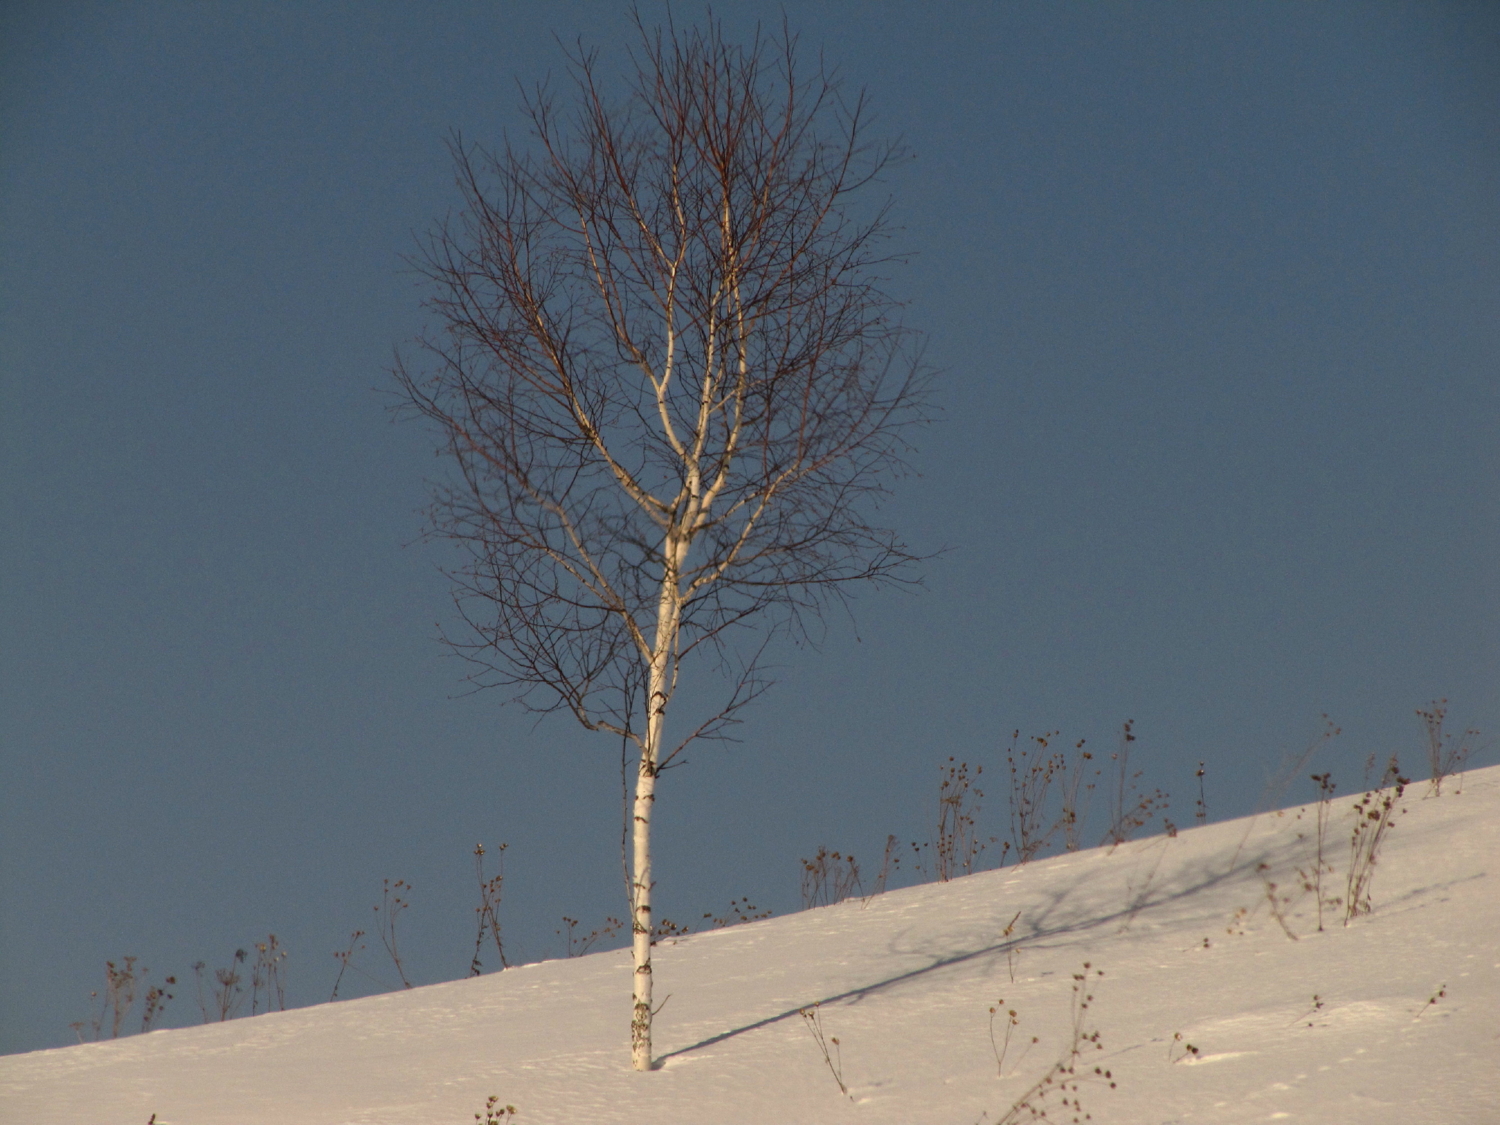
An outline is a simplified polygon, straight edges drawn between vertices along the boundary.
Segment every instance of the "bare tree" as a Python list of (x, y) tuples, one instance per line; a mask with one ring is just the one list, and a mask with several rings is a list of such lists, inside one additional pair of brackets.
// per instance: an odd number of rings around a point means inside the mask
[[(458, 542), (466, 559), (451, 575), (467, 632), (445, 640), (476, 663), (475, 684), (506, 686), (530, 710), (570, 712), (585, 728), (616, 734), (636, 755), (629, 890), (635, 967), (631, 1057), (637, 1070), (651, 1068), (651, 817), (659, 777), (695, 738), (722, 736), (741, 708), (768, 686), (756, 663), (768, 638), (785, 629), (797, 640), (857, 583), (907, 582), (914, 556), (893, 533), (871, 525), (872, 509), (903, 466), (908, 426), (924, 417), (922, 367), (882, 276), (892, 263), (884, 205), (856, 210), (854, 197), (897, 157), (895, 145), (866, 141), (867, 105), (820, 65), (804, 75), (789, 31), (735, 46), (712, 17), (699, 28), (638, 29), (632, 72), (616, 93), (590, 50), (570, 52), (566, 106), (545, 83), (523, 99), (531, 136), (492, 153), (454, 138), (451, 146), (465, 209), (434, 230), (416, 263), (433, 285), (428, 304), (442, 330), (421, 340), (430, 364), (396, 369), (406, 402), (435, 424), (457, 474), (435, 490), (432, 532)], [(700, 654), (726, 675), (726, 697), (671, 744), (664, 725), (684, 662)]]

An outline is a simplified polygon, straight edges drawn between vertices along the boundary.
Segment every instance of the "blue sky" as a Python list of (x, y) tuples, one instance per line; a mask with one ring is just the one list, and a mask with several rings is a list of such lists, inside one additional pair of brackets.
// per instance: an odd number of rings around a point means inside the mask
[[(1250, 812), (1282, 757), (1306, 747), (1327, 713), (1344, 731), (1314, 762), (1354, 789), (1368, 754), (1419, 753), (1416, 707), (1445, 696), (1458, 729), (1500, 724), (1500, 319), (1500, 16), (1486, 4), (825, 4), (791, 5), (792, 26), (872, 97), (882, 133), (904, 137), (914, 156), (887, 183), (912, 262), (892, 283), (929, 339), (941, 409), (886, 515), (918, 548), (943, 549), (921, 593), (864, 597), (815, 649), (777, 651), (781, 683), (749, 713), (739, 746), (703, 746), (666, 779), (659, 804), (658, 912), (690, 920), (742, 896), (779, 913), (797, 908), (799, 860), (824, 844), (875, 862), (887, 834), (925, 840), (948, 755), (998, 768), (1011, 733), (1055, 730), (1108, 751), (1122, 720), (1135, 719), (1134, 756), (1187, 824), (1203, 759), (1212, 818)], [(422, 983), (464, 975), (473, 948), (473, 844), (508, 842), (503, 918), (512, 953), (527, 960), (560, 955), (563, 914), (589, 929), (621, 912), (618, 744), (463, 691), (464, 667), (435, 641), (451, 615), (439, 548), (419, 542), (426, 481), (441, 472), (430, 434), (390, 418), (390, 359), (424, 324), (420, 287), (401, 262), (423, 230), (458, 203), (443, 142), (451, 128), (485, 142), (520, 128), (516, 88), (560, 69), (562, 40), (582, 35), (623, 66), (624, 4), (15, 4), (0, 17), (0, 1051), (67, 1044), (108, 961), (130, 954), (180, 981), (274, 931), (286, 946), (294, 1004), (327, 999), (339, 946), (369, 922), (384, 877), (415, 885), (402, 925), (409, 974)], [(720, 5), (732, 33), (781, 18), (776, 4)], [(372, 948), (358, 956), (353, 994), (394, 979)], [(1004, 792), (991, 785), (981, 827), (1004, 834)], [(198, 1021), (190, 984), (169, 1007), (166, 1023)], [(1500, 759), (1486, 734), (1475, 763)]]

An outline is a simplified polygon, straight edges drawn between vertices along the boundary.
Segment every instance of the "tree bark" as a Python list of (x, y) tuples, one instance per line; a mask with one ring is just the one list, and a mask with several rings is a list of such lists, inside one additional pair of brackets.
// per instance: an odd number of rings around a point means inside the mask
[(679, 573), (692, 539), (672, 527), (668, 532), (663, 552), (664, 564), (649, 671), (645, 738), (638, 770), (633, 815), (632, 939), (633, 966), (632, 1066), (641, 1072), (652, 1069), (653, 972), (651, 951), (654, 926), (651, 903), (652, 888), (650, 834), (667, 705), (672, 693), (682, 599)]
[(633, 818), (633, 878), (632, 891), (633, 1007), (631, 1053), (633, 1069), (644, 1071), (652, 1069), (652, 983), (651, 943), (652, 937), (650, 829), (657, 769), (656, 753), (642, 753), (636, 784)]

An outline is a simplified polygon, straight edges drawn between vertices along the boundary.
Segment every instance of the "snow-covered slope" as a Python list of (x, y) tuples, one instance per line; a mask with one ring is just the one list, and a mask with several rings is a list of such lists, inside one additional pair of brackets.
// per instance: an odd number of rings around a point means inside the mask
[[(1070, 1043), (1073, 974), (1087, 961), (1097, 970), (1085, 1030), (1098, 1030), (1103, 1050), (1088, 1050), (1080, 1072), (1107, 1067), (1117, 1085), (1085, 1080), (1078, 1096), (1097, 1123), (1302, 1121), (1331, 1124), (1500, 1122), (1500, 766), (1475, 772), (1437, 798), (1415, 784), (1381, 855), (1373, 887), (1374, 913), (1344, 928), (1336, 911), (1318, 933), (1313, 895), (1298, 894), (1283, 912), (1294, 941), (1271, 914), (1265, 883), (1297, 888), (1296, 868), (1312, 869), (1313, 809), (1293, 809), (981, 874), (664, 943), (657, 948), (658, 1072), (639, 1075), (628, 1068), (629, 951), (528, 965), (481, 978), (207, 1026), (0, 1058), (0, 1120), (21, 1125), (168, 1125), (337, 1124), (465, 1125), (491, 1093), (516, 1106), (522, 1123), (997, 1122)], [(1329, 838), (1339, 894), (1347, 867), (1351, 799), (1337, 800)], [(844, 1096), (800, 1010), (813, 1004), (850, 1095)], [(990, 1009), (1004, 997), (995, 1037), (1003, 1043), (1005, 1010), (1018, 1013), (1002, 1075), (997, 1074)], [(1052, 1120), (1073, 1120), (1054, 1091), (1043, 1104)]]

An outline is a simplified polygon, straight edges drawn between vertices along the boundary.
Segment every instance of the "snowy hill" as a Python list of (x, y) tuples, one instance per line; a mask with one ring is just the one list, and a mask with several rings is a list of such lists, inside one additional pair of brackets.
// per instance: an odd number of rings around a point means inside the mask
[[(1117, 1087), (1094, 1077), (1078, 1083), (1082, 1108), (1098, 1122), (1500, 1123), (1500, 771), (1494, 766), (1430, 796), (1425, 782), (1410, 786), (1373, 878), (1373, 913), (1345, 925), (1334, 907), (1318, 933), (1316, 904), (1295, 872), (1313, 868), (1314, 807), (1292, 809), (1009, 868), (666, 942), (657, 947), (658, 1073), (629, 1070), (629, 951), (525, 965), (489, 976), (225, 1023), (0, 1058), (0, 1120), (34, 1125), (174, 1125), (465, 1125), (494, 1093), (525, 1123), (998, 1122), (1071, 1043), (1074, 974), (1093, 965), (1083, 1031), (1099, 1031), (1100, 1050), (1085, 1042), (1079, 1076), (1108, 1068)], [(1352, 798), (1334, 801), (1326, 893), (1344, 893)], [(1056, 1088), (1034, 1104), (1056, 1122), (1074, 1119)], [(802, 1010), (813, 1004), (831, 1055), (827, 1063)], [(1011, 1008), (1017, 1013), (1001, 1076), (996, 1059)], [(1268, 900), (1268, 881), (1290, 895), (1277, 922)]]

